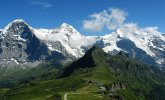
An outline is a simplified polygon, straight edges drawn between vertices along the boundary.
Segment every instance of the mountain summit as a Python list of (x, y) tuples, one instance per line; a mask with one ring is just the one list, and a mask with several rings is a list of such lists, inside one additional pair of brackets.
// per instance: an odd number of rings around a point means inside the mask
[(8, 64), (11, 62), (18, 64), (23, 64), (37, 62), (42, 62), (48, 60), (55, 59), (60, 61), (58, 62), (65, 62), (82, 57), (85, 53), (90, 48), (94, 45), (96, 45), (103, 49), (107, 53), (112, 54), (116, 54), (121, 51), (127, 52), (131, 56), (142, 60), (146, 62), (146, 63), (158, 65), (163, 67), (165, 64), (165, 37), (154, 29), (150, 28), (142, 29), (135, 26), (137, 25), (132, 25), (128, 24), (122, 27), (111, 33), (104, 36), (85, 36), (81, 34), (72, 26), (68, 24), (64, 23), (61, 26), (54, 29), (36, 29), (29, 26), (24, 20), (18, 19), (8, 24), (4, 29), (0, 30), (0, 42), (1, 40), (0, 49), (0, 62), (3, 66), (3, 64)]
[[(24, 20), (20, 19), (17, 19), (13, 21), (6, 26), (3, 30), (3, 34), (7, 33), (13, 33), (11, 32), (12, 30), (15, 35), (16, 33), (17, 35), (18, 31), (22, 31), (24, 28), (28, 28), (29, 27)], [(8, 32), (8, 31), (9, 31), (10, 32)]]

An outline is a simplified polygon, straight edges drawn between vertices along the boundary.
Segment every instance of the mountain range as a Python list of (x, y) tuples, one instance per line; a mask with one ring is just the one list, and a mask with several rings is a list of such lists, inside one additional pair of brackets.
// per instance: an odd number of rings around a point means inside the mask
[(158, 67), (151, 65), (146, 64), (136, 59), (131, 57), (126, 53), (122, 51), (115, 55), (111, 55), (104, 52), (100, 47), (94, 46), (86, 52), (84, 56), (76, 60), (60, 69), (59, 69), (51, 64), (42, 64), (27, 71), (27, 70), (20, 74), (21, 72), (12, 75), (9, 81), (13, 83), (13, 85), (5, 84), (7, 85), (0, 86), (0, 99), (3, 100), (69, 100), (112, 100), (165, 100), (165, 72)]
[(113, 32), (110, 33), (103, 36), (85, 36), (81, 34), (72, 26), (68, 24), (64, 23), (59, 27), (52, 29), (37, 29), (33, 28), (21, 19), (17, 19), (8, 24), (5, 28), (0, 30), (0, 62), (1, 66), (31, 66), (33, 67), (43, 62), (48, 61), (54, 60), (58, 63), (66, 63), (82, 57), (85, 53), (90, 48), (94, 45), (96, 45), (103, 49), (107, 53), (114, 55), (121, 51), (128, 53), (131, 57), (139, 59), (149, 64), (152, 64), (164, 67), (165, 63), (165, 38), (163, 34), (156, 31), (151, 31), (151, 29), (143, 29), (135, 27), (132, 27), (132, 25), (127, 24), (122, 27), (117, 29)]

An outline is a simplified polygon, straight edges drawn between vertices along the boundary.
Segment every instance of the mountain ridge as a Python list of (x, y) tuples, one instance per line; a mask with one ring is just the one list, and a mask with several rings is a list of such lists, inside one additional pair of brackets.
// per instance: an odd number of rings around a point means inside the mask
[[(11, 34), (13, 32), (14, 35), (22, 32), (27, 29), (31, 32), (25, 32), (29, 34), (31, 33), (40, 41), (44, 44), (46, 49), (48, 49), (43, 52), (47, 52), (47, 54), (42, 56), (48, 56), (50, 59), (49, 55), (50, 56), (54, 57), (51, 52), (55, 52), (62, 55), (63, 56), (70, 59), (70, 58), (75, 59), (82, 57), (88, 49), (94, 45), (98, 45), (100, 47), (106, 52), (111, 54), (115, 54), (115, 52), (125, 51), (134, 57), (146, 61), (146, 63), (155, 64), (160, 66), (164, 66), (165, 64), (165, 56), (164, 58), (165, 50), (165, 37), (160, 33), (153, 29), (149, 28), (144, 29), (140, 28), (133, 24), (127, 24), (124, 26), (109, 34), (102, 36), (85, 36), (81, 34), (72, 26), (66, 23), (63, 23), (60, 27), (52, 29), (37, 29), (33, 28), (27, 24), (24, 20), (20, 19), (17, 19), (7, 25), (7, 27), (1, 30), (0, 35), (0, 37), (2, 42), (5, 37), (6, 39), (5, 34), (7, 32)], [(24, 41), (27, 39), (23, 39), (23, 36), (17, 36), (20, 40)], [(8, 32), (7, 29), (11, 27), (12, 32)], [(35, 60), (38, 61), (42, 61), (39, 59), (46, 59), (44, 58), (39, 58)], [(130, 47), (126, 46), (127, 45), (128, 45), (131, 44)], [(1, 50), (2, 53), (5, 50)], [(14, 24), (13, 26), (12, 28), (12, 24)], [(3, 45), (1, 45), (2, 49)], [(12, 59), (12, 57), (9, 58)], [(122, 44), (125, 43), (124, 45)], [(140, 56), (138, 55), (141, 54)], [(154, 63), (149, 63), (152, 62)]]
[[(131, 99), (138, 100), (140, 99), (145, 100), (154, 100), (158, 98), (162, 100), (165, 98), (164, 96), (165, 88), (163, 81), (165, 81), (164, 74), (165, 76), (165, 72), (157, 67), (150, 65), (144, 63), (128, 56), (128, 54), (121, 52), (114, 56), (112, 56), (106, 53), (101, 49), (98, 48), (94, 46), (90, 49), (86, 53), (83, 57), (66, 67), (62, 73), (60, 78), (75, 77), (82, 77), (88, 81), (90, 83), (94, 84), (100, 81), (104, 82), (99, 84), (103, 84), (105, 85), (101, 85), (106, 88), (107, 92), (105, 94), (109, 93), (111, 94), (110, 98), (115, 98), (114, 94), (122, 98), (121, 100), (133, 100)], [(113, 100), (117, 100), (119, 99), (115, 99)], [(157, 91), (157, 93), (154, 92)]]

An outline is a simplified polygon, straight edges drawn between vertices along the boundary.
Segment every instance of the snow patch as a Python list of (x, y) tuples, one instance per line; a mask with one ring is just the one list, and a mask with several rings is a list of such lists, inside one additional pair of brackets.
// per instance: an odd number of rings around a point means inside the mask
[(49, 50), (53, 51), (57, 51), (57, 52), (61, 53), (61, 51), (53, 48), (52, 45), (48, 44), (47, 45)]
[(160, 59), (156, 61), (156, 63), (161, 64), (164, 62), (164, 59)]

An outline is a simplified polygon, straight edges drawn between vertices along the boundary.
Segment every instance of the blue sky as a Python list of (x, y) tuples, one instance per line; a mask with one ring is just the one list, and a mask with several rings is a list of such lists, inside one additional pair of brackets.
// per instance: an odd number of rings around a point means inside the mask
[(28, 24), (35, 28), (54, 28), (59, 26), (64, 22), (69, 24), (76, 28), (77, 30), (85, 35), (102, 35), (111, 31), (113, 31), (113, 29), (107, 29), (104, 24), (103, 28), (97, 31), (92, 31), (87, 27), (85, 30), (84, 25), (84, 21), (88, 21), (96, 20), (96, 17), (92, 18), (91, 16), (95, 14), (101, 14), (104, 10), (111, 13), (113, 10), (111, 9), (117, 9), (124, 12), (124, 18), (125, 18), (121, 24), (125, 23), (129, 23), (131, 22), (136, 23), (141, 27), (155, 26), (159, 27), (158, 31), (162, 32), (165, 32), (165, 0), (9, 0), (1, 0), (0, 13), (0, 28), (1, 28), (5, 27), (8, 23), (15, 19), (21, 19), (25, 20)]

